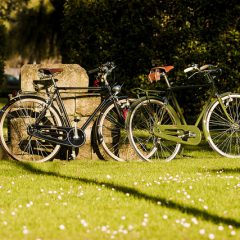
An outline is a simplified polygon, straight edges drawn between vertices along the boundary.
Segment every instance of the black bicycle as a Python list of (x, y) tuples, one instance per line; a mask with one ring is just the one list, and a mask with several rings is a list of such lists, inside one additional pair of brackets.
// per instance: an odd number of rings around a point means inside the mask
[[(106, 160), (110, 157), (118, 161), (124, 161), (131, 158), (131, 155), (135, 153), (129, 150), (128, 141), (125, 125), (126, 114), (130, 105), (129, 99), (125, 96), (119, 97), (118, 95), (121, 90), (121, 85), (116, 85), (110, 86), (107, 80), (107, 76), (111, 73), (115, 66), (111, 61), (89, 72), (91, 73), (98, 72), (98, 81), (102, 82), (102, 86), (92, 87), (58, 87), (57, 82), (56, 75), (61, 73), (64, 69), (54, 68), (40, 68), (39, 72), (41, 76), (40, 80), (35, 80), (34, 82), (38, 89), (44, 89), (45, 95), (44, 97), (36, 93), (20, 93), (10, 101), (7, 105), (3, 107), (0, 113), (0, 141), (2, 146), (13, 159), (21, 161), (28, 161), (43, 162), (53, 159), (58, 153), (61, 147), (66, 147), (72, 149), (71, 158), (76, 157), (76, 150), (85, 143), (86, 139), (85, 130), (93, 120), (97, 120), (93, 126), (93, 137), (94, 143), (98, 145), (98, 149), (103, 149), (105, 153), (101, 156)], [(73, 90), (86, 90), (91, 93), (97, 93), (102, 96), (102, 100), (95, 110), (82, 126), (78, 129), (77, 125), (79, 118), (77, 117), (71, 122), (61, 97), (61, 93)]]

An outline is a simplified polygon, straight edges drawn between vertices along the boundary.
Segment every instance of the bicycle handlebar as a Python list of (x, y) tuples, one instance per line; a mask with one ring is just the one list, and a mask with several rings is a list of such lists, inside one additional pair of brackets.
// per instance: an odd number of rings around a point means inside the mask
[(186, 73), (194, 70), (198, 68), (195, 66), (191, 67), (189, 67), (185, 69), (184, 68), (184, 73)]
[(115, 66), (114, 62), (106, 62), (106, 63), (99, 66), (99, 67), (88, 71), (88, 74), (92, 74), (96, 72), (101, 72), (103, 74), (105, 73), (106, 74), (110, 73), (116, 66)]
[(184, 69), (184, 73), (191, 72), (189, 71), (197, 70), (199, 72), (207, 70), (208, 71), (212, 71), (219, 72), (217, 71), (221, 72), (221, 69), (220, 68), (216, 69), (206, 70), (210, 67), (213, 67), (213, 65), (209, 64), (204, 65), (199, 68), (198, 69), (198, 65), (196, 64), (195, 64), (191, 67), (187, 67), (189, 68)]

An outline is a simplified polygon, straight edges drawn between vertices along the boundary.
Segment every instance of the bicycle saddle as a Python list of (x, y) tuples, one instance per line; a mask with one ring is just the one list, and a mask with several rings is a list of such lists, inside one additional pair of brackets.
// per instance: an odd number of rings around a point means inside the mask
[(149, 78), (150, 82), (157, 81), (159, 81), (161, 76), (162, 71), (163, 72), (166, 73), (173, 69), (175, 67), (171, 66), (158, 66), (160, 67), (155, 67), (151, 69), (149, 74), (148, 76), (148, 80)]
[(157, 66), (159, 67), (155, 67), (150, 70), (153, 71), (160, 70), (160, 72), (165, 72), (166, 73), (173, 69), (175, 67), (173, 66)]
[(63, 69), (61, 68), (41, 68), (38, 70), (41, 74), (42, 73), (46, 75), (54, 75), (54, 74), (63, 72)]

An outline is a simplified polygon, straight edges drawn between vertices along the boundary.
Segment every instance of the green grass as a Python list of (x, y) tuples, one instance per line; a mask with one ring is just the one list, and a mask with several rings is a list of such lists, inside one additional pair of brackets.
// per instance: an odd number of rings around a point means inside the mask
[(127, 163), (96, 161), (74, 161), (68, 162), (56, 160), (52, 162), (37, 164), (21, 163), (8, 160), (0, 160), (0, 195), (1, 199), (0, 208), (0, 239), (112, 239), (240, 239), (240, 160), (223, 158), (205, 148), (205, 150), (185, 151), (185, 157), (181, 157), (168, 163), (155, 163), (135, 162)]

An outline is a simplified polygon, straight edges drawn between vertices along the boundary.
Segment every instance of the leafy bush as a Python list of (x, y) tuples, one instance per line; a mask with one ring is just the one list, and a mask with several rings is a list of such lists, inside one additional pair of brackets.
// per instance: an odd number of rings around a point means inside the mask
[(0, 44), (1, 42), (0, 47), (0, 84), (3, 80), (4, 66), (4, 62), (6, 54), (6, 45), (5, 47), (6, 39), (6, 30), (4, 26), (0, 23)]
[(78, 63), (88, 69), (94, 67), (101, 62), (114, 59), (118, 66), (117, 79), (124, 83), (127, 90), (136, 87), (152, 88), (146, 79), (146, 75), (152, 65), (152, 60), (158, 60), (159, 65), (174, 65), (175, 69), (170, 73), (171, 77), (176, 79), (176, 83), (182, 84), (186, 80), (182, 70), (193, 63), (204, 64), (209, 63), (219, 65), (224, 71), (219, 83), (220, 89), (224, 90), (240, 91), (238, 83), (240, 78), (239, 68), (240, 40), (239, 25), (238, 21), (239, 3), (233, 0), (229, 1), (217, 0), (213, 2), (207, 0), (187, 1), (180, 1), (174, 0), (161, 2), (154, 0), (121, 0), (117, 1), (107, 0), (70, 0), (65, 3), (63, 26), (64, 37), (61, 50), (64, 62)]

